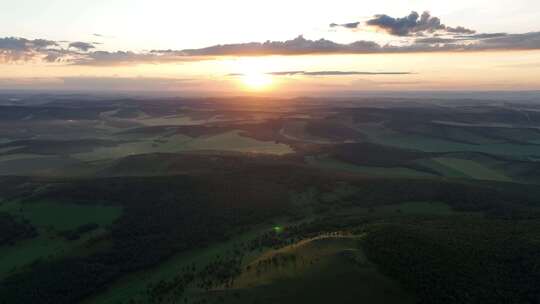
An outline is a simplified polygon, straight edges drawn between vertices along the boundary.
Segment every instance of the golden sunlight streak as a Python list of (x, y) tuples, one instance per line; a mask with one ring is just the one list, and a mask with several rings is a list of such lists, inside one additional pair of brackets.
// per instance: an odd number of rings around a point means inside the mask
[(255, 72), (250, 72), (252, 73), (245, 74), (241, 77), (242, 82), (247, 89), (256, 90), (261, 90), (266, 89), (270, 87), (273, 81), (272, 76), (268, 74)]

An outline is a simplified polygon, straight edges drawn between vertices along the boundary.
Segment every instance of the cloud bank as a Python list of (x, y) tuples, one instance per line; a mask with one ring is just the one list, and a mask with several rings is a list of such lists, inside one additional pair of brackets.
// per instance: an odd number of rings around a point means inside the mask
[[(12, 37), (0, 38), (0, 63), (8, 63), (34, 61), (75, 65), (96, 66), (109, 66), (168, 63), (209, 60), (222, 56), (306, 55), (315, 54), (382, 54), (432, 52), (466, 52), (485, 51), (540, 50), (540, 32), (534, 32), (513, 34), (507, 33), (480, 33), (463, 26), (448, 26), (442, 23), (440, 19), (426, 12), (421, 15), (413, 11), (407, 16), (397, 18), (382, 14), (374, 16), (363, 22), (339, 23), (331, 23), (331, 28), (343, 28), (347, 30), (360, 31), (364, 29), (375, 29), (400, 39), (398, 44), (381, 44), (375, 41), (361, 40), (350, 43), (339, 43), (326, 39), (310, 40), (301, 35), (291, 40), (224, 44), (195, 49), (171, 50), (156, 50), (139, 52), (130, 50), (110, 51), (99, 50), (99, 43), (77, 41), (73, 42), (55, 41), (44, 39), (31, 39)], [(306, 74), (311, 72), (299, 71)], [(97, 37), (103, 35), (93, 34)]]
[(29, 61), (34, 59), (40, 55), (47, 53), (51, 47), (58, 46), (58, 43), (54, 41), (42, 39), (35, 39), (31, 40), (23, 38), (11, 37), (6, 37), (4, 38), (0, 38), (0, 62), (23, 61)]
[(348, 44), (341, 44), (326, 39), (310, 40), (300, 36), (294, 39), (285, 41), (269, 41), (262, 43), (248, 43), (219, 45), (200, 49), (177, 51), (184, 56), (240, 56), (263, 55), (296, 55), (319, 54), (366, 54), (389, 53), (436, 52), (456, 52), (479, 51), (510, 50), (533, 50), (540, 49), (540, 31), (521, 34), (508, 34), (504, 33), (488, 34), (478, 34), (463, 36), (411, 38), (410, 43), (396, 45), (388, 44), (382, 45), (372, 41), (361, 40)]
[(42, 41), (32, 42), (23, 38), (0, 38), (0, 62), (7, 63), (22, 61), (41, 60), (47, 62), (57, 62), (75, 65), (100, 66), (108, 66), (168, 63), (207, 60), (222, 56), (255, 56), (278, 55), (343, 54), (378, 54), (436, 52), (463, 52), (509, 50), (540, 50), (540, 31), (521, 34), (483, 34), (467, 36), (414, 38), (409, 44), (394, 45), (390, 44), (381, 45), (373, 41), (362, 40), (347, 44), (343, 44), (324, 39), (310, 40), (300, 36), (294, 39), (285, 41), (269, 41), (262, 43), (257, 42), (219, 45), (198, 49), (174, 50), (156, 50), (147, 52), (119, 51), (114, 52), (95, 50), (91, 48), (55, 48), (56, 42), (48, 42)]

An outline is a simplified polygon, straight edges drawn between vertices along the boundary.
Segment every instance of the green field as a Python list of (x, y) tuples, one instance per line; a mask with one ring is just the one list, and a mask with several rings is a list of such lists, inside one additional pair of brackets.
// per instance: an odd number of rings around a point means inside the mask
[(223, 120), (218, 118), (217, 116), (213, 116), (206, 119), (195, 119), (189, 116), (180, 115), (180, 116), (151, 117), (146, 116), (138, 117), (135, 121), (143, 124), (147, 126), (175, 125), (179, 126), (186, 125), (199, 125), (207, 123), (223, 121)]
[(508, 143), (486, 143), (472, 144), (413, 134), (399, 133), (384, 128), (380, 126), (375, 127), (371, 126), (358, 127), (360, 131), (368, 136), (369, 140), (375, 143), (407, 149), (413, 149), (428, 152), (477, 152), (506, 155), (521, 159), (526, 159), (530, 156), (540, 156), (540, 145), (527, 145)]
[[(123, 209), (115, 206), (81, 205), (62, 203), (46, 202), (28, 203), (9, 202), (0, 204), (0, 211), (9, 213), (19, 218), (25, 218), (38, 229), (39, 237), (22, 241), (13, 246), (0, 247), (0, 277), (4, 277), (9, 273), (38, 260), (48, 259), (54, 257), (68, 255), (79, 246), (81, 246), (90, 238), (104, 232), (104, 228), (109, 225), (121, 215)], [(59, 236), (59, 232), (76, 228), (89, 223), (99, 224), (101, 228), (84, 235), (78, 240), (69, 242)]]
[(294, 152), (288, 145), (272, 142), (261, 141), (240, 135), (240, 131), (236, 130), (216, 135), (193, 138), (183, 135), (176, 135), (168, 137), (163, 137), (151, 138), (134, 142), (123, 143), (113, 147), (104, 147), (96, 148), (91, 152), (72, 154), (75, 158), (86, 161), (93, 161), (107, 159), (115, 159), (132, 155), (151, 153), (169, 153), (189, 151), (212, 150), (254, 153), (273, 154), (282, 155)]
[(23, 303), (64, 304), (219, 304), (494, 303), (536, 303), (540, 295), (540, 102), (471, 100), (405, 97), (302, 97), (287, 99), (232, 96), (228, 97), (96, 97), (95, 101), (77, 93), (55, 97), (52, 93), (25, 97), (38, 104), (19, 102), (0, 106), (0, 133), (0, 304)]
[(283, 127), (280, 131), (280, 134), (285, 137), (292, 140), (306, 142), (322, 144), (328, 144), (332, 143), (332, 141), (321, 137), (315, 136), (306, 132), (306, 126), (309, 122), (306, 120), (301, 120), (299, 121), (293, 121), (285, 123)]
[(433, 160), (446, 167), (456, 171), (460, 173), (469, 178), (484, 180), (505, 181), (511, 181), (511, 179), (503, 173), (496, 170), (488, 167), (478, 162), (471, 160), (454, 158), (444, 157), (434, 158)]

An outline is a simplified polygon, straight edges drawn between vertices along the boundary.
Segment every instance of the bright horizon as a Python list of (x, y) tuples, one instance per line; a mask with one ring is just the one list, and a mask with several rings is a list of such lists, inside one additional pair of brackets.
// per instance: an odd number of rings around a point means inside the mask
[(113, 91), (216, 92), (282, 94), (301, 92), (432, 90), (540, 90), (540, 3), (531, 0), (511, 1), (454, 1), (450, 3), (435, 3), (431, 1), (380, 1), (360, 4), (355, 1), (335, 1), (331, 4), (306, 1), (259, 3), (244, 1), (181, 3), (177, 1), (65, 1), (23, 0), (4, 4), (0, 16), (0, 89), (94, 90)]

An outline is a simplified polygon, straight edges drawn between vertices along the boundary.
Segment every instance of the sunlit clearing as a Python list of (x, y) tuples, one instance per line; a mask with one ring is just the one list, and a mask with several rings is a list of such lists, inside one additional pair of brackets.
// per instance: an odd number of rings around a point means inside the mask
[(260, 73), (255, 72), (251, 73), (245, 74), (242, 77), (242, 81), (244, 85), (247, 89), (256, 90), (262, 90), (267, 89), (271, 86), (272, 82), (272, 76), (264, 73)]
[(274, 232), (279, 234), (279, 233), (283, 232), (284, 228), (280, 226), (276, 226), (272, 228), (274, 229), (273, 230)]

